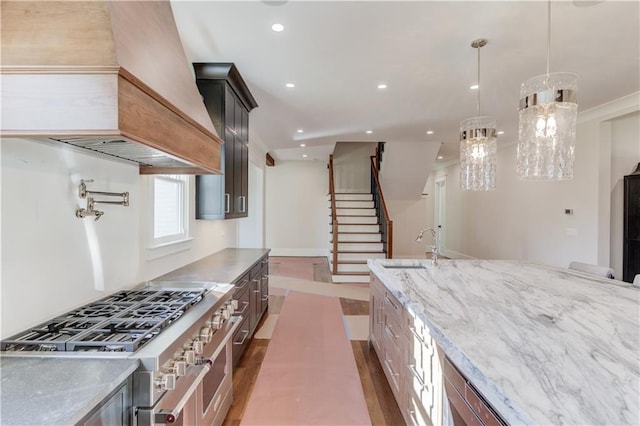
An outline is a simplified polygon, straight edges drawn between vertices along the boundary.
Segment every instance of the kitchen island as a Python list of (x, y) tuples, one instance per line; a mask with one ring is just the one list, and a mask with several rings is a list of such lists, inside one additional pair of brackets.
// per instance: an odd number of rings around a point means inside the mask
[(469, 260), (442, 260), (436, 267), (426, 260), (368, 260), (373, 285), (378, 280), (404, 309), (406, 317), (419, 319), (443, 356), (459, 370), (471, 386), (501, 419), (509, 424), (621, 424), (640, 425), (640, 289), (627, 283), (597, 277), (565, 269), (513, 261)]

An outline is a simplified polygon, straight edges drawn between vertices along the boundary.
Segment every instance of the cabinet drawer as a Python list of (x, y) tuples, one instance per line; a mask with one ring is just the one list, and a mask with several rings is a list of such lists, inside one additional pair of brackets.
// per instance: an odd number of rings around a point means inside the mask
[(400, 350), (392, 345), (385, 344), (385, 349), (384, 347), (385, 354), (383, 366), (389, 380), (389, 383), (397, 400), (399, 399), (400, 391), (400, 378), (402, 366)]
[(246, 318), (248, 315), (250, 303), (250, 295), (249, 286), (245, 286), (238, 292), (237, 290), (234, 294), (232, 298), (238, 301), (238, 306), (232, 315), (237, 316), (241, 315)]
[(467, 403), (464, 398), (457, 390), (453, 384), (445, 377), (444, 381), (447, 400), (448, 400), (453, 415), (454, 423), (455, 425), (459, 422), (468, 426), (483, 426), (482, 423)]
[(465, 385), (465, 397), (468, 403), (485, 426), (500, 426), (503, 424), (498, 418), (486, 404), (476, 391), (467, 383)]
[(233, 335), (232, 340), (232, 350), (233, 366), (236, 366), (245, 349), (248, 345), (250, 338), (250, 322), (248, 316), (243, 318), (242, 322), (236, 330)]
[(409, 392), (407, 402), (407, 410), (408, 424), (415, 426), (433, 426), (431, 418), (431, 408), (424, 404), (419, 396), (410, 391)]
[(234, 298), (238, 298), (235, 296), (240, 294), (250, 286), (248, 286), (250, 279), (250, 274), (246, 272), (243, 276), (234, 282), (235, 286), (234, 294)]

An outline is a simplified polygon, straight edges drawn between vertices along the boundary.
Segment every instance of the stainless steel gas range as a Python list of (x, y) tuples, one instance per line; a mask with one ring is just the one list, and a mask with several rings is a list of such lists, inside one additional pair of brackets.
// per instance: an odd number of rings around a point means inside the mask
[(238, 302), (231, 299), (234, 286), (229, 284), (201, 283), (153, 282), (136, 289), (118, 292), (100, 300), (81, 307), (4, 340), (0, 344), (3, 356), (45, 356), (107, 358), (132, 358), (140, 360), (140, 366), (132, 377), (131, 423), (140, 426), (160, 424), (209, 425), (222, 423), (232, 399), (232, 370), (231, 337), (242, 318), (234, 315)]

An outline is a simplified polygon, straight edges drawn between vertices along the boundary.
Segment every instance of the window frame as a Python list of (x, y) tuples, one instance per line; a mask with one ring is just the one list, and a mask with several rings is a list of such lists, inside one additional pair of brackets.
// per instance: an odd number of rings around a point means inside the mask
[[(150, 218), (149, 237), (149, 248), (152, 249), (164, 247), (182, 243), (192, 240), (190, 233), (190, 220), (189, 191), (190, 181), (188, 175), (164, 175), (154, 175), (150, 181), (149, 196), (150, 200), (149, 207)], [(169, 235), (165, 235), (160, 237), (155, 237), (156, 231), (156, 196), (155, 198), (156, 182), (159, 180), (167, 181), (180, 184), (179, 209), (179, 221), (182, 229), (181, 232)]]

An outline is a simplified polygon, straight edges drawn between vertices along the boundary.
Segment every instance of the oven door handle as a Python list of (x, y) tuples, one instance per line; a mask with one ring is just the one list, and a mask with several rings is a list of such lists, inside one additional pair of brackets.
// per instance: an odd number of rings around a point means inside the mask
[(180, 400), (172, 410), (162, 410), (154, 415), (155, 423), (161, 424), (174, 423), (179, 416), (184, 407), (211, 368), (212, 360), (208, 359), (199, 374)]
[(170, 410), (162, 410), (155, 414), (154, 419), (156, 424), (161, 424), (174, 423), (179, 416), (184, 407), (193, 394), (201, 383), (213, 364), (215, 358), (226, 345), (239, 325), (241, 317), (233, 317), (230, 321), (232, 325), (226, 332), (226, 335), (220, 347), (220, 349), (215, 351), (210, 358), (206, 359), (202, 369), (194, 381), (176, 405), (174, 409)]

